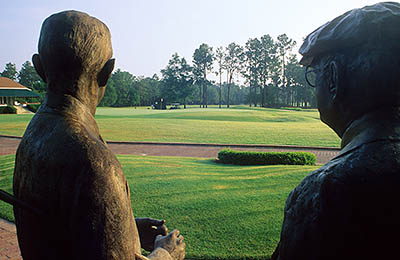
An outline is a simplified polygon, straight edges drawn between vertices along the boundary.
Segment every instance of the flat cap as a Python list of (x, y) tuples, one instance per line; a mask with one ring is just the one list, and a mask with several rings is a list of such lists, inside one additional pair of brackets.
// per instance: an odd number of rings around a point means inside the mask
[(331, 21), (323, 25), (307, 36), (299, 50), (303, 56), (300, 62), (303, 65), (311, 65), (314, 57), (348, 48), (352, 48), (360, 46), (364, 44), (371, 44), (378, 45), (390, 41), (400, 45), (400, 3), (392, 2), (382, 2), (374, 5), (352, 10), (347, 12)]

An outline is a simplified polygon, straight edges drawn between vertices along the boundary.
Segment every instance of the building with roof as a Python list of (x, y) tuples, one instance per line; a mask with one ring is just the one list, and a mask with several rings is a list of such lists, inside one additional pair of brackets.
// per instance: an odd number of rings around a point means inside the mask
[(34, 92), (30, 89), (8, 78), (4, 77), (0, 77), (0, 106), (2, 106), (9, 105), (14, 106), (17, 98), (39, 98), (40, 96), (36, 93)]

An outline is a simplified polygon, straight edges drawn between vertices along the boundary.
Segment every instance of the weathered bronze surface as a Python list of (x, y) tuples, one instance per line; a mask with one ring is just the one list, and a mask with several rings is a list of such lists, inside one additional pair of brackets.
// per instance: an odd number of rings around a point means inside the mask
[(280, 242), (272, 258), (281, 260), (292, 259), (386, 259), (396, 258), (400, 231), (400, 208), (398, 204), (400, 196), (400, 50), (399, 46), (400, 32), (400, 3), (380, 3), (375, 5), (353, 10), (322, 26), (307, 37), (300, 51), (303, 55), (302, 64), (316, 69), (316, 93), (321, 120), (333, 129), (342, 139), (342, 149), (339, 155), (324, 166), (308, 175), (290, 194), (286, 202)]
[(102, 22), (84, 13), (73, 11), (68, 11), (55, 14), (46, 19), (42, 26), (39, 43), (39, 53), (33, 56), (34, 67), (47, 84), (46, 99), (28, 126), (17, 151), (14, 176), (14, 194), (17, 199), (45, 213), (45, 217), (19, 207), (14, 207), (18, 239), (22, 255), (25, 260), (36, 259), (136, 259), (146, 259), (141, 254), (141, 243), (144, 248), (154, 250), (147, 258), (154, 259), (183, 259), (185, 254), (183, 238), (176, 229), (167, 236), (156, 236), (167, 232), (164, 222), (151, 219), (138, 219), (136, 224), (132, 211), (129, 187), (118, 160), (101, 137), (94, 116), (96, 107), (103, 96), (107, 81), (114, 67), (110, 32)]

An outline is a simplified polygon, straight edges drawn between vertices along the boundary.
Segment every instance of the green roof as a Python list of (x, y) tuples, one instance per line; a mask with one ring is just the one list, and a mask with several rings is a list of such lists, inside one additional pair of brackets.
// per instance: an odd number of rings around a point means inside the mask
[(0, 89), (0, 97), (40, 97), (40, 96), (32, 91), (30, 91), (26, 89)]

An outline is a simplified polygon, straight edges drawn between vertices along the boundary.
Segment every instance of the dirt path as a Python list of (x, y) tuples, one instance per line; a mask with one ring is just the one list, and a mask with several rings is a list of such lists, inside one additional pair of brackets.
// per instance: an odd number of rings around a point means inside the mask
[(3, 260), (22, 260), (22, 257), (21, 257), (17, 239), (16, 232), (16, 228), (14, 224), (14, 223), (9, 222), (0, 218), (0, 259)]
[(303, 151), (314, 153), (317, 157), (317, 164), (323, 164), (327, 162), (338, 154), (339, 149), (331, 148), (319, 148), (301, 147), (279, 146), (244, 145), (237, 145), (201, 144), (173, 144), (169, 143), (163, 144), (136, 143), (114, 142), (108, 142), (110, 148), (117, 154), (128, 154), (158, 156), (176, 156), (193, 157), (216, 158), (219, 151), (224, 148), (230, 148), (234, 150), (259, 151), (276, 151), (280, 152)]
[[(242, 145), (206, 144), (201, 144), (187, 143), (183, 144), (179, 143), (161, 143), (139, 142), (121, 142), (109, 141), (108, 144), (112, 151), (117, 154), (130, 154), (147, 156), (176, 156), (193, 157), (216, 158), (219, 151), (224, 148), (229, 148), (237, 150), (266, 151), (302, 151), (314, 153), (317, 157), (317, 163), (322, 164), (327, 162), (338, 154), (339, 149), (335, 148), (324, 148), (289, 146), (276, 146), (254, 145)], [(11, 154), (15, 153), (18, 145), (20, 141), (20, 137), (9, 137), (0, 135), (0, 155)]]

